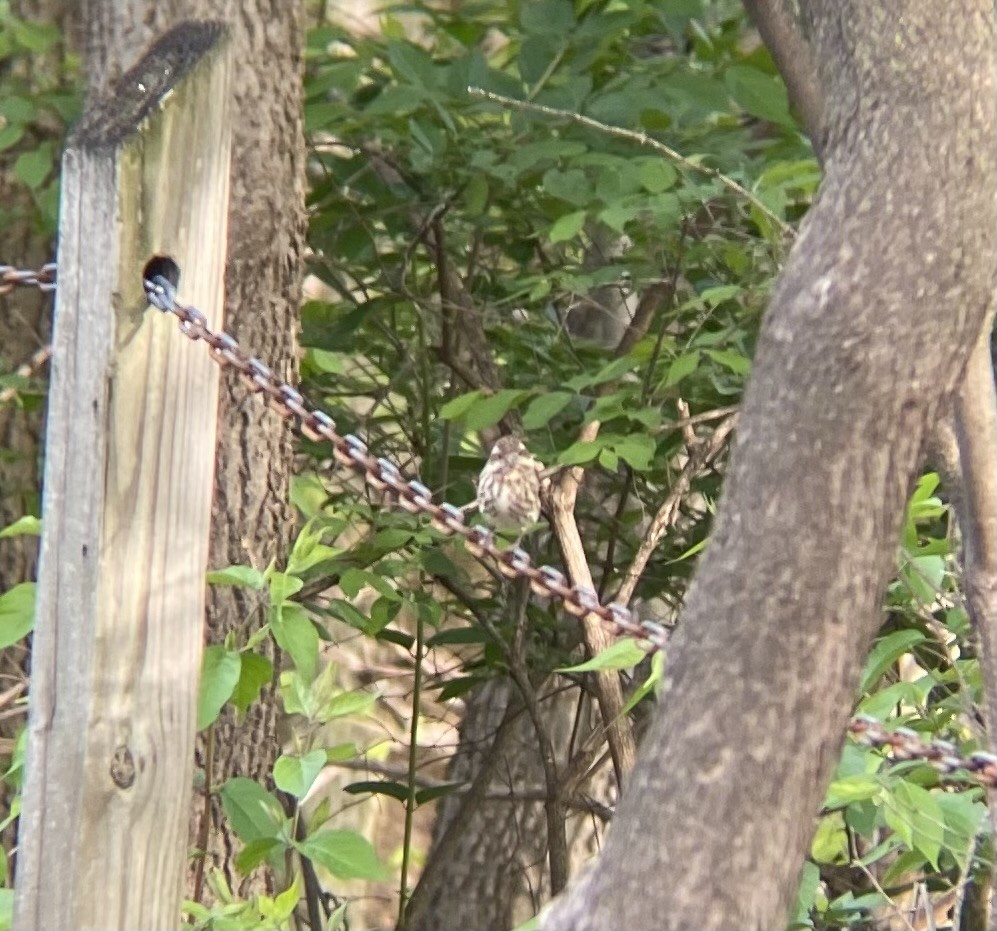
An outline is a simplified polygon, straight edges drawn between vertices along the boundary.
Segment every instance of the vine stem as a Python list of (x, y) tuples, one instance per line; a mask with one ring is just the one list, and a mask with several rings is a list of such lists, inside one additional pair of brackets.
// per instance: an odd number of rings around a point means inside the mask
[(789, 239), (796, 235), (794, 229), (771, 210), (755, 195), (732, 178), (713, 168), (688, 158), (669, 146), (649, 136), (644, 132), (638, 132), (604, 123), (582, 114), (528, 101), (519, 100), (473, 86), (467, 88), (469, 95), (488, 100), (510, 108), (547, 115), (583, 125), (602, 133), (631, 141), (641, 146), (649, 148), (687, 170), (710, 177), (739, 197), (749, 202), (777, 228), (783, 236)]

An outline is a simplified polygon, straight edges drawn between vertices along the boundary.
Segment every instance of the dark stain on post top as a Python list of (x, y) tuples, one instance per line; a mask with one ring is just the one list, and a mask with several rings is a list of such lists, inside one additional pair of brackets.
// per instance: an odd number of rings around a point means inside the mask
[(176, 26), (151, 45), (137, 64), (122, 77), (110, 92), (88, 107), (81, 120), (69, 137), (68, 146), (82, 148), (112, 147), (120, 143), (140, 125), (178, 83), (200, 60), (227, 35), (226, 27), (218, 22), (186, 22)]

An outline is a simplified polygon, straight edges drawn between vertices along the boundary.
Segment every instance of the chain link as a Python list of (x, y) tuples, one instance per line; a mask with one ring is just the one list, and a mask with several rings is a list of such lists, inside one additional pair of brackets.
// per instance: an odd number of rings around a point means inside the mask
[[(207, 342), (213, 359), (222, 367), (235, 368), (250, 391), (261, 394), (268, 406), (294, 425), (301, 434), (314, 441), (327, 440), (332, 446), (335, 460), (385, 497), (386, 502), (414, 514), (427, 516), (436, 530), (445, 535), (462, 537), (469, 551), (479, 559), (489, 558), (506, 578), (526, 578), (535, 594), (561, 601), (569, 613), (580, 618), (593, 613), (618, 634), (632, 636), (648, 643), (654, 651), (666, 648), (669, 630), (657, 621), (642, 620), (626, 606), (617, 602), (602, 604), (593, 589), (572, 585), (561, 571), (548, 565), (534, 567), (529, 555), (520, 546), (500, 549), (490, 528), (467, 524), (463, 509), (447, 502), (434, 503), (430, 489), (416, 479), (405, 477), (394, 463), (371, 454), (364, 442), (352, 434), (340, 435), (332, 418), (320, 410), (308, 405), (298, 391), (278, 377), (265, 363), (243, 351), (231, 334), (211, 330), (203, 313), (176, 300), (176, 284), (159, 274), (142, 282), (150, 304), (162, 312), (177, 316), (181, 332), (193, 341)], [(987, 787), (997, 787), (997, 755), (980, 751), (961, 756), (952, 742), (938, 739), (927, 741), (908, 727), (889, 730), (875, 718), (859, 714), (849, 722), (848, 731), (859, 743), (890, 752), (895, 760), (919, 760), (927, 763), (946, 776), (965, 771)], [(36, 287), (48, 293), (56, 287), (56, 263), (49, 263), (32, 272), (0, 264), (0, 296), (18, 287)]]
[(12, 266), (0, 264), (0, 296), (10, 293), (17, 287), (33, 287), (45, 292), (55, 291), (57, 263), (51, 262), (36, 270), (23, 270)]
[(997, 786), (997, 755), (987, 752), (977, 751), (966, 756), (959, 754), (954, 744), (942, 739), (925, 740), (910, 728), (900, 727), (890, 731), (877, 719), (864, 715), (857, 715), (850, 721), (848, 731), (860, 742), (878, 749), (890, 749), (895, 760), (916, 760), (928, 763), (944, 775), (952, 775), (961, 770), (969, 771), (981, 784), (991, 787)]

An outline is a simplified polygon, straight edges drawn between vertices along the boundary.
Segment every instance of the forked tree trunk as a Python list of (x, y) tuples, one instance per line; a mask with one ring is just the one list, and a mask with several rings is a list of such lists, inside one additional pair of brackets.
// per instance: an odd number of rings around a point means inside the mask
[(782, 274), (763, 325), (717, 525), (690, 592), (668, 662), (669, 686), (598, 864), (550, 913), (544, 928), (783, 928), (853, 702), (863, 659), (880, 622), (880, 604), (894, 561), (904, 508), (932, 421), (961, 380), (968, 356), (991, 317), (996, 256), (995, 12), (990, 0), (801, 1), (827, 100), (824, 185)]
[[(220, 0), (88, 0), (83, 9), (88, 32), (88, 71), (92, 88), (103, 84), (133, 63), (151, 38), (183, 19), (217, 19), (230, 26), (236, 64), (233, 82), (236, 109), (226, 290), (225, 328), (245, 346), (289, 379), (294, 373), (304, 227), (304, 143), (301, 123), (303, 20), (301, 0), (250, 0), (234, 4)], [(292, 438), (285, 424), (252, 398), (232, 379), (222, 379), (210, 564), (215, 567), (239, 563), (264, 569), (272, 559), (282, 562), (292, 525), (288, 493)], [(227, 712), (214, 726), (210, 783), (212, 790), (233, 774), (266, 782), (279, 749), (275, 731), (275, 695), (269, 687), (241, 725)], [(217, 643), (234, 630), (240, 643), (265, 620), (265, 603), (259, 594), (248, 596), (237, 589), (213, 589), (209, 597), (207, 639)], [(232, 859), (238, 845), (214, 805), (207, 856), (223, 867), (231, 883), (236, 881)], [(197, 844), (204, 797), (196, 799), (191, 824)], [(204, 768), (207, 757), (203, 734), (198, 746), (198, 765)]]

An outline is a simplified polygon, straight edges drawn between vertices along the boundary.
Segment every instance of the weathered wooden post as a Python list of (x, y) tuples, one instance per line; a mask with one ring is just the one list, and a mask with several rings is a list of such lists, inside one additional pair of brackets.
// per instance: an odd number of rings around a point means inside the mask
[(205, 352), (176, 333), (176, 319), (147, 309), (141, 283), (143, 264), (153, 252), (172, 254), (182, 269), (180, 292), (217, 326), (221, 323), (228, 205), (230, 134), (229, 55), (222, 26), (202, 23), (179, 26), (157, 42), (109, 96), (89, 108), (68, 144), (63, 161), (53, 373), (49, 402), (37, 619), (33, 643), (28, 755), (18, 851), (15, 926), (22, 928), (177, 928), (186, 860), (215, 439), (218, 371)]

